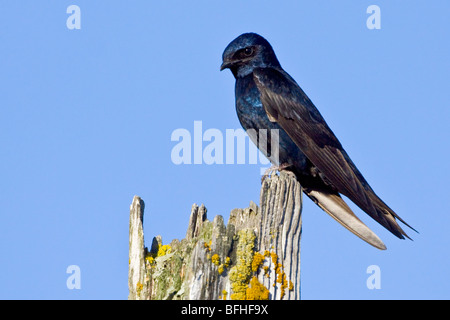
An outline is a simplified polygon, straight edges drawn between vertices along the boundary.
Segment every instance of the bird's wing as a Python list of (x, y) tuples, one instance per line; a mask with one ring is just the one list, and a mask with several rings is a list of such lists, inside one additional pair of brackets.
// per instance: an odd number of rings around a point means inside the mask
[(256, 68), (254, 72), (254, 79), (260, 92), (262, 103), (268, 116), (271, 121), (276, 121), (287, 133), (306, 156), (320, 171), (339, 192), (345, 195), (374, 219), (401, 239), (406, 234), (396, 222), (395, 217), (399, 218), (390, 208), (378, 208), (378, 204), (373, 201), (374, 197), (378, 198), (350, 159), (338, 140), (312, 102), (294, 80), (284, 71), (270, 68)]

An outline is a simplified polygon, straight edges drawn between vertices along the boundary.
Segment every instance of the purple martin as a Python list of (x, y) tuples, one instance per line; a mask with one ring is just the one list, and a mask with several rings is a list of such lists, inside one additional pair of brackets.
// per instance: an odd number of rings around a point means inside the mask
[[(269, 42), (260, 35), (253, 33), (245, 33), (233, 40), (224, 50), (223, 61), (220, 70), (230, 69), (236, 80), (235, 87), (235, 103), (239, 120), (245, 131), (266, 129), (268, 133), (273, 129), (278, 129), (279, 142), (277, 158), (271, 153), (270, 136), (267, 140), (268, 144), (264, 151), (260, 149), (278, 170), (288, 170), (294, 173), (303, 188), (304, 193), (315, 202), (318, 206), (353, 233), (378, 249), (387, 248), (377, 235), (368, 228), (353, 212), (340, 196), (344, 195), (375, 220), (401, 240), (408, 236), (398, 224), (397, 220), (414, 230), (377, 196), (350, 158), (313, 103), (290, 75), (283, 70)], [(251, 140), (258, 146), (258, 136), (250, 135)]]

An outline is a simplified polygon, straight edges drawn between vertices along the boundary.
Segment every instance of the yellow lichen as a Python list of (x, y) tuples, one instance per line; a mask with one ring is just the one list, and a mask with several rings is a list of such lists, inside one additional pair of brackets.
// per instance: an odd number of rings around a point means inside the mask
[[(264, 271), (264, 276), (269, 277), (270, 270), (269, 266), (270, 264), (275, 274), (275, 280), (272, 284), (274, 288), (280, 283), (280, 300), (284, 297), (287, 289), (292, 292), (294, 286), (292, 281), (288, 281), (283, 265), (278, 262), (278, 256), (275, 252), (267, 250), (262, 254), (254, 251), (255, 241), (255, 237), (254, 232), (248, 229), (239, 231), (238, 238), (236, 264), (230, 271), (229, 277), (231, 284), (232, 292), (230, 296), (231, 300), (263, 300), (269, 298), (269, 291), (258, 279), (258, 274), (261, 267)], [(219, 265), (219, 275), (224, 271), (225, 264)], [(267, 262), (269, 265), (264, 265), (266, 257), (273, 263)], [(224, 263), (229, 263), (229, 258), (227, 257)]]
[(276, 264), (275, 265), (275, 273), (279, 275), (280, 274), (283, 272), (283, 265), (280, 263)]
[(265, 273), (265, 275), (269, 276), (268, 275), (269, 270), (269, 266), (264, 266), (262, 267)]
[(288, 288), (288, 282), (286, 278), (286, 274), (285, 274), (283, 265), (281, 263), (277, 263), (278, 259), (278, 257), (275, 253), (271, 253), (272, 262), (274, 266), (275, 272), (277, 276), (276, 281), (277, 282), (273, 284), (274, 288), (278, 282), (281, 286), (280, 287), (280, 299), (283, 299), (285, 292), (286, 288)]
[(218, 254), (214, 254), (211, 258), (212, 263), (218, 266), (219, 266), (220, 262), (220, 258)]
[(158, 247), (158, 251), (156, 256), (158, 257), (163, 256), (171, 252), (171, 248), (170, 245), (161, 245)]
[(225, 266), (224, 268), (224, 264), (220, 264), (222, 265), (219, 265), (218, 270), (219, 275), (220, 275), (224, 272)]
[[(225, 270), (225, 268), (228, 268), (230, 263), (230, 258), (228, 257), (226, 257), (224, 263), (219, 265), (218, 268), (218, 272), (220, 276)], [(219, 259), (217, 263), (220, 263), (220, 259)], [(215, 256), (211, 257), (214, 258), (214, 257)], [(213, 262), (214, 264), (214, 261)]]
[(257, 272), (259, 268), (262, 264), (264, 260), (264, 256), (258, 252), (256, 252), (253, 257), (252, 264), (252, 270), (253, 272)]
[(246, 300), (268, 300), (269, 298), (269, 291), (264, 285), (259, 282), (256, 276), (253, 276), (253, 277), (250, 282), (250, 286), (247, 288), (246, 293)]
[(138, 295), (139, 297), (140, 295), (140, 294), (143, 288), (143, 284), (139, 282), (136, 284), (136, 291)]
[[(278, 262), (278, 255), (274, 252), (266, 250), (265, 249), (262, 263), (260, 264), (264, 263), (264, 257), (271, 257), (272, 267), (275, 273), (275, 281), (271, 286), (276, 287), (280, 283), (280, 299), (283, 299), (287, 288), (290, 292), (294, 289), (294, 285), (291, 281), (287, 279), (286, 274), (284, 270), (284, 266)], [(266, 277), (269, 277), (269, 270), (270, 272), (269, 266), (262, 266)], [(257, 257), (256, 260), (257, 260), (261, 257)], [(257, 255), (255, 252), (255, 258)]]
[(286, 275), (284, 271), (278, 275), (278, 277), (277, 282), (281, 283), (280, 299), (284, 299), (283, 298), (285, 294), (285, 290), (288, 286), (288, 283), (286, 279)]
[(163, 245), (159, 243), (158, 244), (158, 250), (155, 252), (147, 253), (145, 257), (146, 267), (148, 269), (149, 269), (156, 266), (156, 258), (159, 257), (163, 256), (167, 254), (171, 253), (172, 248), (168, 245)]
[(209, 251), (211, 251), (211, 247), (212, 241), (209, 241), (209, 243), (204, 242), (204, 247)]
[(291, 291), (294, 289), (294, 285), (292, 281), (290, 279), (289, 281), (289, 286), (288, 290)]
[(151, 265), (155, 262), (153, 256), (152, 256), (148, 254), (147, 255), (145, 258), (146, 261)]
[(272, 252), (271, 254), (270, 252), (270, 255), (272, 259), (272, 262), (276, 267), (277, 263), (278, 257), (276, 253)]

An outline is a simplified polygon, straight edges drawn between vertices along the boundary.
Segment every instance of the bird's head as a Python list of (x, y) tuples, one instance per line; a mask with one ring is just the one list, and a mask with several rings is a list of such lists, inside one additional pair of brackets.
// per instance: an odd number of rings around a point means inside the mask
[(225, 49), (223, 55), (223, 62), (220, 68), (221, 71), (225, 69), (230, 69), (235, 77), (243, 77), (251, 73), (254, 68), (275, 67), (281, 67), (275, 54), (269, 42), (261, 36), (255, 33), (244, 33), (232, 41)]

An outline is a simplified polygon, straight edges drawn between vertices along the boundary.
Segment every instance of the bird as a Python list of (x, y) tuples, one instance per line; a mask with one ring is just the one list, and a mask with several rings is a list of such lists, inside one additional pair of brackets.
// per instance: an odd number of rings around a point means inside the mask
[[(223, 53), (220, 71), (229, 69), (235, 78), (235, 107), (241, 125), (247, 132), (265, 129), (267, 133), (267, 148), (259, 147), (259, 135), (249, 134), (251, 140), (272, 163), (272, 170), (285, 170), (293, 173), (301, 185), (304, 193), (325, 212), (354, 234), (376, 248), (383, 250), (387, 248), (380, 238), (358, 218), (341, 196), (345, 196), (376, 221), (398, 238), (403, 239), (411, 239), (401, 227), (398, 221), (417, 232), (400, 217), (375, 193), (349, 156), (314, 104), (292, 77), (283, 69), (270, 43), (263, 37), (258, 34), (251, 32), (242, 34), (229, 43)], [(278, 132), (278, 152), (274, 152), (275, 146), (271, 145), (270, 132)]]

